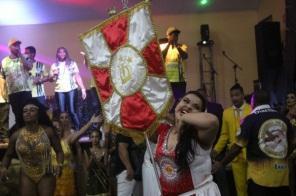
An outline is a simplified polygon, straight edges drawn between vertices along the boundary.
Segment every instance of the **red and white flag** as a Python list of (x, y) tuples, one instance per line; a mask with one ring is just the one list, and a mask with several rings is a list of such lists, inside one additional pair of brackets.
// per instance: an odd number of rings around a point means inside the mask
[(153, 25), (151, 20), (150, 9), (150, 4), (146, 2), (142, 2), (106, 20), (80, 36), (92, 74), (96, 84), (97, 90), (102, 106), (104, 116), (107, 123), (123, 134), (132, 137), (136, 141), (143, 140), (145, 131), (149, 136), (157, 125), (160, 118), (167, 112), (172, 100), (172, 93), (166, 75), (161, 53)]

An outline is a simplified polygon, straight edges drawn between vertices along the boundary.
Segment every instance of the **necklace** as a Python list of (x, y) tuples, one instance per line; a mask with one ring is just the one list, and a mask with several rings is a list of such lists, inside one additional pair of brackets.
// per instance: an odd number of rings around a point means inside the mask
[(94, 149), (93, 147), (92, 152), (93, 156), (96, 160), (100, 160), (105, 154), (105, 151), (102, 149)]
[(168, 142), (169, 142), (169, 138), (174, 129), (174, 127), (173, 127), (171, 128), (170, 128), (167, 135), (165, 141), (165, 145), (164, 143), (165, 147), (166, 152), (167, 151), (171, 151), (175, 149), (176, 145), (173, 145), (175, 146), (169, 149)]

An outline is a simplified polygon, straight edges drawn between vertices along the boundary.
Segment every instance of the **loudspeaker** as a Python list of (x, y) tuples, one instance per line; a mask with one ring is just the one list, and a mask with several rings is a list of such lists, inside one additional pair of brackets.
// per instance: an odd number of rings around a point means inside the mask
[(201, 41), (209, 41), (210, 37), (209, 26), (208, 24), (202, 24), (200, 27)]
[(280, 30), (280, 22), (259, 22), (255, 27), (256, 46), (257, 54), (258, 73), (259, 79), (262, 83), (262, 87), (266, 89), (272, 89), (276, 81), (278, 76), (278, 72), (279, 72), (283, 62), (282, 52), (282, 48)]
[(293, 31), (296, 31), (296, 1), (294, 0), (286, 0), (286, 24), (287, 28)]

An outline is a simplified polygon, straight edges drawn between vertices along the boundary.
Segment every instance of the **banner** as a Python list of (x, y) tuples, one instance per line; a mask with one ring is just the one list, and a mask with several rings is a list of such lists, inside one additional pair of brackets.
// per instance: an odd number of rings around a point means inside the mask
[(102, 106), (103, 115), (107, 123), (113, 127), (113, 130), (125, 135), (131, 137), (137, 142), (144, 140), (144, 132), (151, 135), (158, 123), (160, 117), (164, 115), (170, 107), (172, 100), (172, 92), (168, 81), (166, 75), (161, 52), (159, 46), (154, 28), (151, 20), (150, 9), (150, 4), (147, 2), (142, 2), (132, 7), (125, 10), (116, 15), (109, 18), (80, 36), (80, 39), (85, 51), (86, 55), (96, 86), (97, 90)]

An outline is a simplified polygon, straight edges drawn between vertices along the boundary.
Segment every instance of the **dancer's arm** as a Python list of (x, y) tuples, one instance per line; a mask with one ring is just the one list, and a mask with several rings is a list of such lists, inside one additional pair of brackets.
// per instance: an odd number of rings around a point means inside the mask
[(98, 115), (98, 116), (93, 115), (89, 121), (77, 132), (73, 133), (72, 134), (69, 140), (70, 145), (71, 144), (74, 144), (90, 127), (93, 123), (100, 123), (98, 124), (102, 123), (103, 119), (102, 115)]
[(119, 151), (119, 155), (120, 159), (125, 167), (127, 171), (127, 175), (126, 178), (129, 182), (130, 181), (134, 178), (134, 171), (131, 164), (128, 152), (128, 148), (129, 144), (127, 143), (120, 142), (118, 147)]
[(54, 172), (57, 176), (61, 175), (63, 165), (64, 161), (64, 154), (61, 145), (60, 140), (56, 132), (52, 128), (48, 127), (44, 129), (48, 135), (51, 142), (51, 145), (54, 150), (56, 154), (57, 167)]
[(206, 149), (211, 147), (214, 141), (215, 141), (216, 135), (218, 131), (219, 126), (219, 122), (216, 116), (209, 113), (199, 112), (201, 113), (188, 113), (183, 115), (180, 120), (181, 120), (181, 125), (185, 123), (189, 124), (194, 126), (198, 132), (197, 137), (198, 142)]

